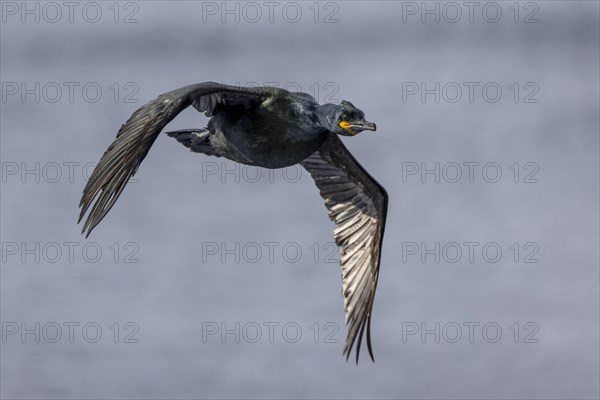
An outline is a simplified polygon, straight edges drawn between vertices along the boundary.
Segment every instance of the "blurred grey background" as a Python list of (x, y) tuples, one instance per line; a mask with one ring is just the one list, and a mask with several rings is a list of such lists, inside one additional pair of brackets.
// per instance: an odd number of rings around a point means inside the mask
[[(1, 270), (1, 397), (14, 398), (599, 398), (599, 141), (599, 5), (594, 1), (455, 3), (371, 1), (333, 2), (238, 2), (162, 1), (45, 3), (2, 1), (1, 48), (2, 265)], [(171, 89), (203, 80), (248, 85), (269, 83), (312, 94), (321, 102), (351, 101), (378, 125), (378, 131), (343, 140), (359, 161), (389, 191), (390, 207), (372, 329), (376, 362), (371, 364), (364, 347), (359, 366), (340, 357), (345, 335), (339, 266), (332, 251), (332, 225), (309, 174), (293, 168), (268, 172), (194, 154), (163, 134), (109, 215), (86, 241), (76, 223), (79, 201), (87, 176), (122, 124), (142, 104)], [(191, 108), (168, 126), (171, 130), (204, 126), (206, 118)]]

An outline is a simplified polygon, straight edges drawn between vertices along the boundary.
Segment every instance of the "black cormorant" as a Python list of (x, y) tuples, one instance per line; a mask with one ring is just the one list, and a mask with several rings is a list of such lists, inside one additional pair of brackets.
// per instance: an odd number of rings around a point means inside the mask
[(348, 331), (343, 352), (348, 358), (357, 339), (356, 360), (357, 363), (363, 334), (366, 326), (368, 351), (373, 360), (370, 329), (373, 304), (378, 278), (388, 199), (385, 189), (364, 170), (343, 144), (337, 135), (352, 136), (364, 130), (376, 131), (375, 124), (364, 120), (364, 113), (349, 102), (343, 100), (339, 105), (329, 104), (320, 105), (312, 96), (305, 93), (293, 93), (279, 88), (267, 87), (245, 88), (208, 82), (187, 86), (168, 92), (140, 107), (118, 131), (116, 140), (110, 145), (95, 168), (85, 188), (80, 204), (81, 210), (79, 222), (92, 207), (83, 227), (86, 237), (105, 216), (121, 194), (129, 179), (135, 173), (164, 126), (190, 105), (210, 118), (207, 128), (182, 130), (168, 133), (193, 151), (232, 160), (244, 164), (268, 168), (281, 168), (300, 163), (313, 177), (328, 210), (330, 219), (335, 222), (334, 238), (341, 249), (341, 259), (344, 305)]

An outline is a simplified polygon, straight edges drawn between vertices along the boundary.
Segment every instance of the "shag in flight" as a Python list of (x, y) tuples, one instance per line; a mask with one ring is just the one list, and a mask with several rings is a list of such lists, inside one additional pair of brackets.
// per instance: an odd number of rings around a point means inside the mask
[(363, 335), (366, 326), (368, 351), (373, 360), (370, 328), (374, 298), (377, 284), (388, 201), (387, 192), (361, 166), (343, 144), (338, 136), (353, 136), (365, 130), (376, 131), (376, 124), (364, 120), (364, 113), (345, 100), (338, 104), (320, 104), (311, 96), (305, 93), (293, 93), (279, 88), (267, 87), (246, 88), (208, 82), (183, 87), (163, 94), (139, 108), (119, 130), (116, 139), (108, 148), (95, 168), (83, 192), (79, 222), (90, 211), (82, 229), (87, 236), (108, 213), (137, 169), (163, 128), (183, 110), (190, 105), (210, 118), (207, 128), (182, 130), (166, 133), (195, 152), (225, 158), (248, 165), (269, 168), (281, 168), (299, 163), (311, 174), (325, 202), (330, 218), (335, 224), (334, 235), (337, 245), (341, 247), (341, 261), (345, 319), (348, 330), (343, 352), (348, 358), (357, 340), (356, 363), (358, 359)]

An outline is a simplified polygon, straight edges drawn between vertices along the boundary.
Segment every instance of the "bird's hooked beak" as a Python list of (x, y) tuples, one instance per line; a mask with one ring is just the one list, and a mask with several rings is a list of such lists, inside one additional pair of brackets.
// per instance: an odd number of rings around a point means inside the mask
[(351, 135), (355, 135), (363, 131), (367, 130), (372, 131), (376, 131), (376, 124), (365, 120), (357, 120), (355, 121), (342, 121), (339, 125)]

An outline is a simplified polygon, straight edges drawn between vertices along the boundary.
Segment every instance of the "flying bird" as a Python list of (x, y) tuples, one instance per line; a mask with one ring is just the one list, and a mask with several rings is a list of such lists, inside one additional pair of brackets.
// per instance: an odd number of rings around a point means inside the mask
[(274, 169), (300, 164), (310, 173), (325, 202), (331, 220), (335, 223), (334, 238), (341, 251), (342, 286), (347, 334), (343, 352), (347, 361), (356, 342), (356, 360), (357, 364), (364, 331), (370, 357), (374, 361), (370, 330), (374, 298), (377, 285), (388, 202), (388, 196), (384, 188), (368, 174), (343, 144), (339, 136), (353, 136), (363, 131), (376, 131), (376, 125), (365, 120), (364, 113), (347, 101), (336, 104), (319, 104), (311, 95), (304, 93), (293, 93), (280, 88), (258, 87), (247, 88), (210, 82), (204, 82), (183, 87), (163, 94), (139, 108), (121, 127), (115, 140), (104, 153), (85, 186), (80, 204), (79, 223), (89, 210), (82, 232), (87, 237), (111, 209), (164, 127), (182, 111), (190, 106), (210, 117), (206, 128), (180, 130), (166, 133), (193, 151), (230, 160), (247, 165)]

